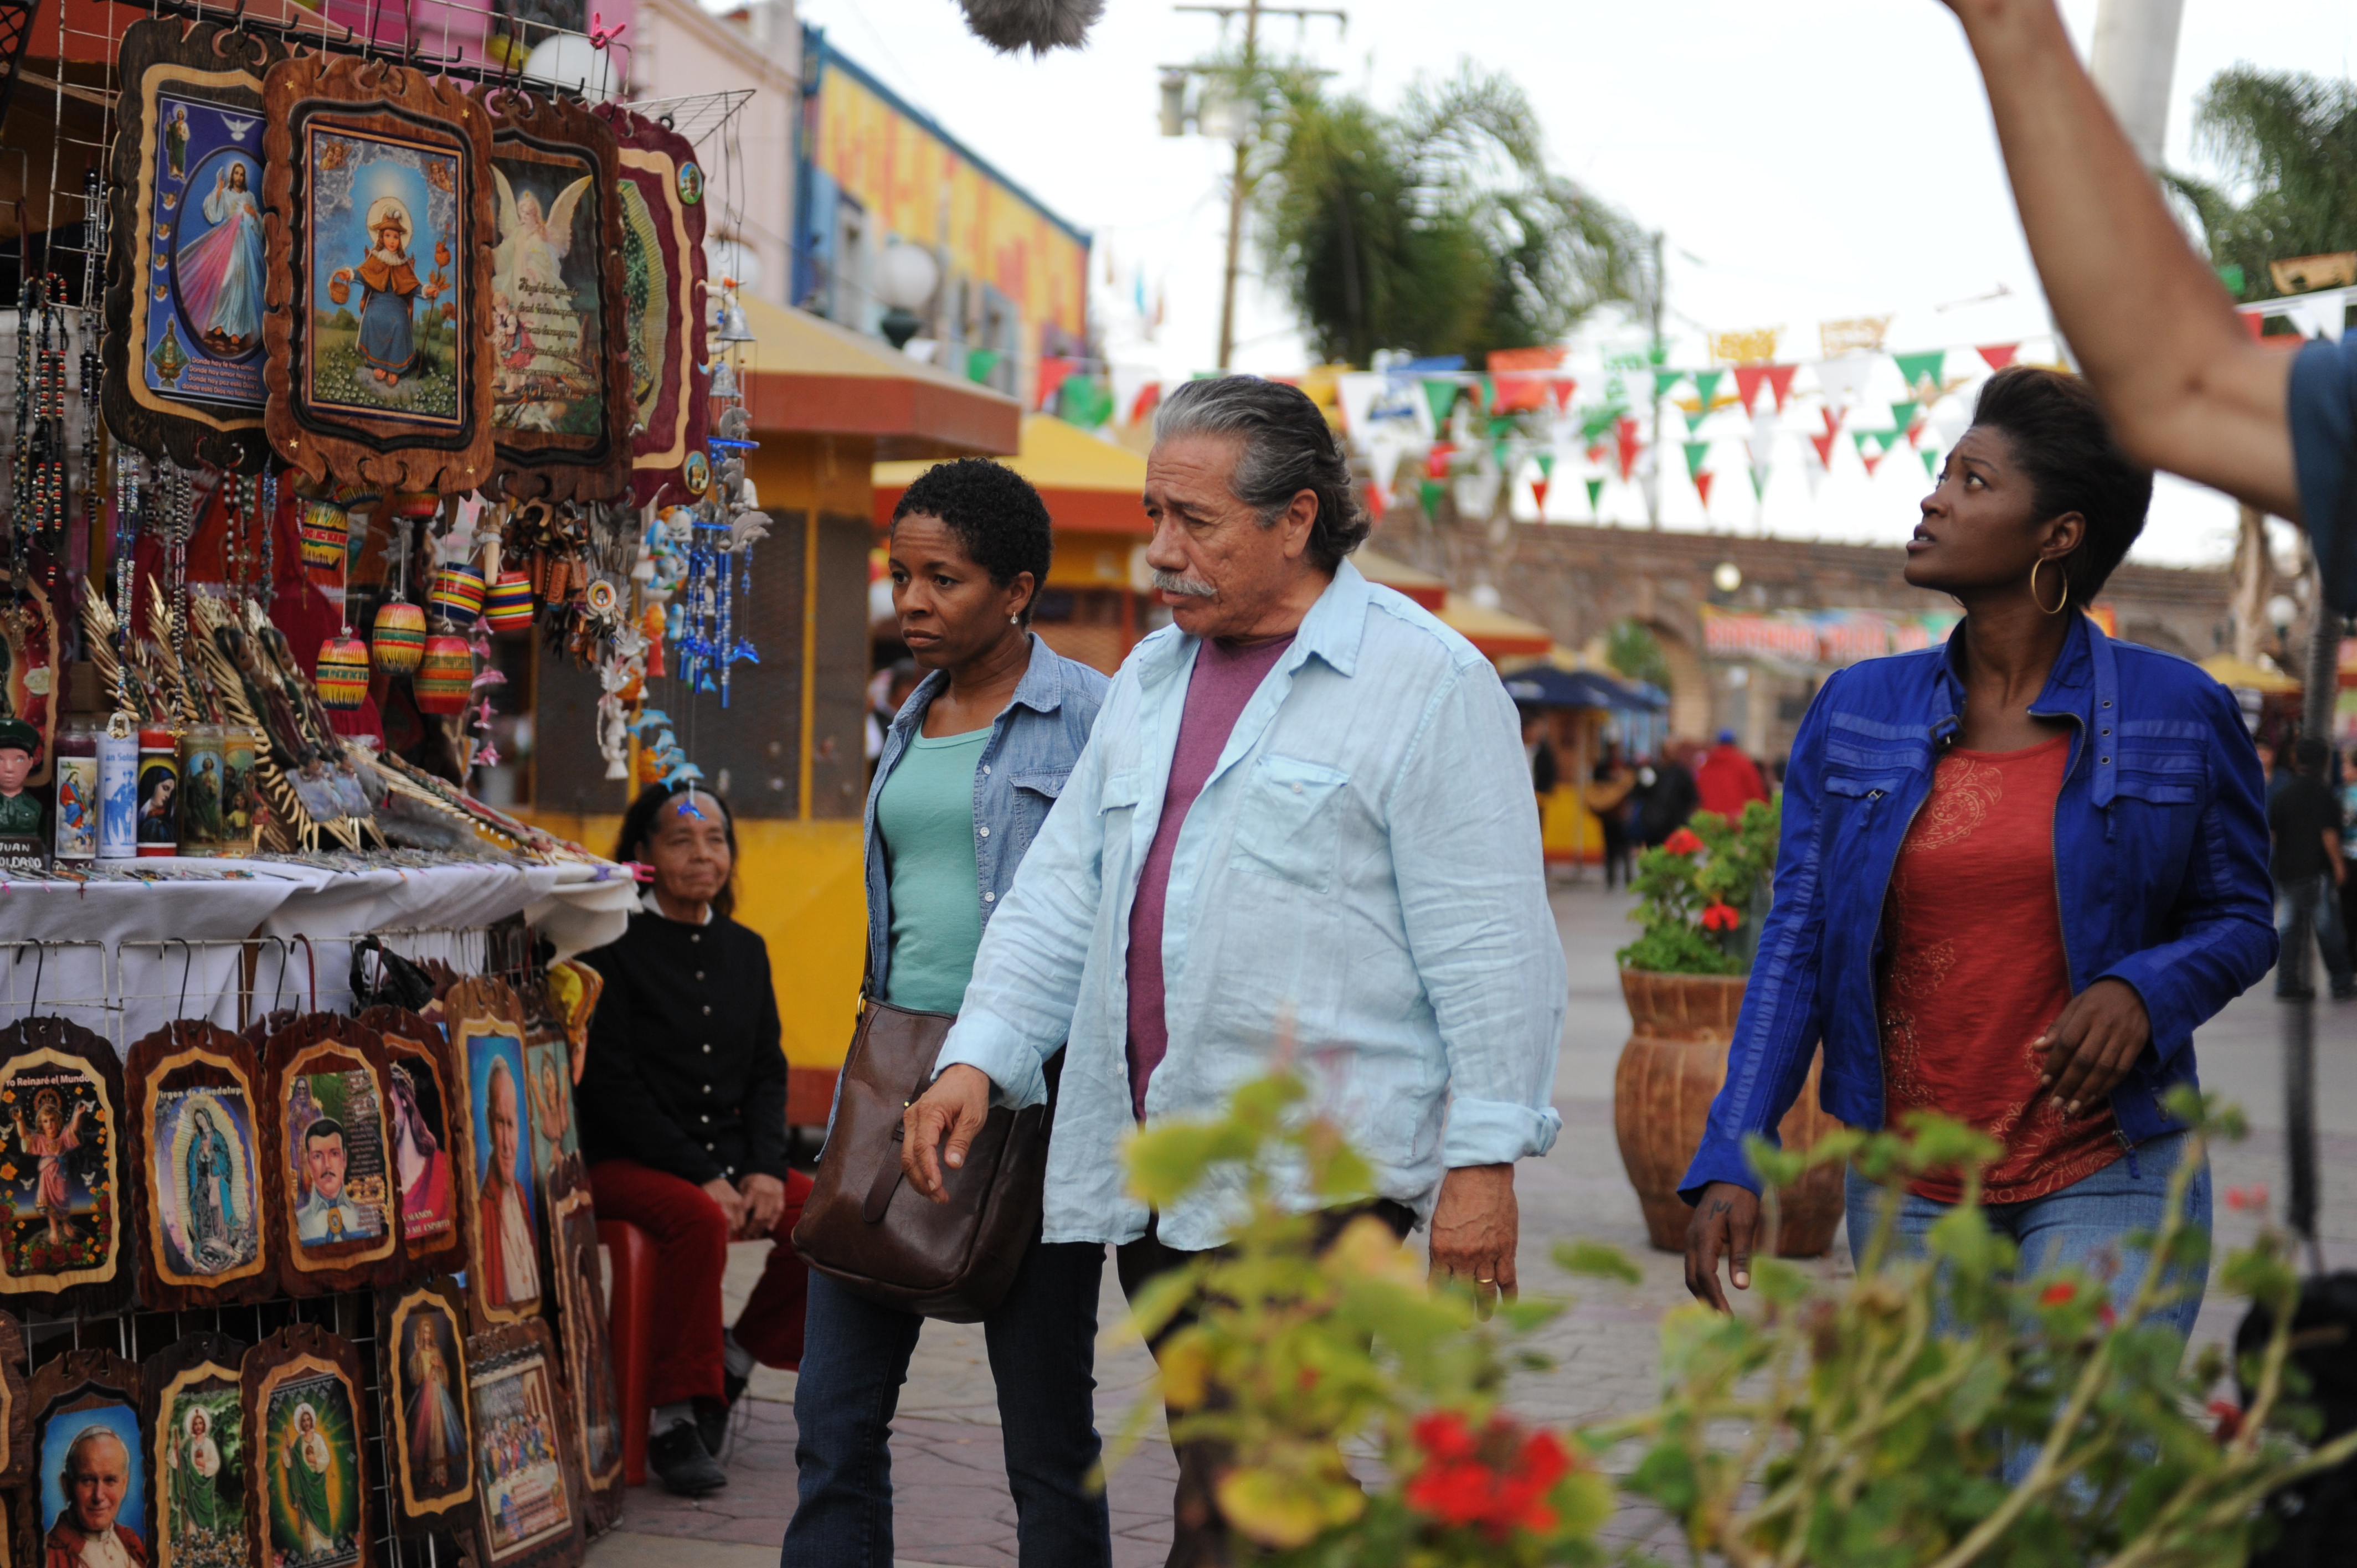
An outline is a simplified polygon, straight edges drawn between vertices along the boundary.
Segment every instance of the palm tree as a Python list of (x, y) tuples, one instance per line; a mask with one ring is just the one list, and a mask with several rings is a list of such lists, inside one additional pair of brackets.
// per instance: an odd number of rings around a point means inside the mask
[(1453, 81), (1414, 88), (1396, 112), (1384, 113), (1358, 94), (1330, 92), (1320, 75), (1295, 68), (1268, 72), (1265, 93), (1276, 111), (1263, 127), (1251, 187), (1269, 274), (1287, 288), (1315, 348), (1328, 361), (1367, 365), (1377, 349), (1476, 357), (1491, 349), (1552, 343), (1600, 305), (1644, 299), (1651, 286), (1648, 243), (1627, 216), (1545, 166), (1537, 120), (1522, 91), (1507, 77), (1466, 68)]
[(2213, 266), (2241, 269), (2245, 297), (2259, 299), (2276, 295), (2268, 263), (2302, 256), (2357, 250), (2357, 83), (2238, 65), (2216, 75), (2197, 102), (2194, 125), (2197, 145), (2223, 169), (2241, 199), (2222, 186), (2181, 174), (2169, 176), (2169, 184), (2190, 206), (2205, 234)]

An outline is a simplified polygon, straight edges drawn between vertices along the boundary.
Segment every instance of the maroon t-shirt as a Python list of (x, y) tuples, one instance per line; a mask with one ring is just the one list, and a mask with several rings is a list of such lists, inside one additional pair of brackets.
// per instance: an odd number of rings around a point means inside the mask
[(1190, 678), (1162, 811), (1142, 871), (1130, 918), (1127, 964), (1128, 1013), (1127, 1056), (1135, 1113), (1142, 1122), (1150, 1075), (1166, 1056), (1168, 1045), (1163, 950), (1166, 901), (1175, 848), (1188, 812), (1213, 770), (1243, 710), (1295, 637), (1289, 636), (1245, 646), (1211, 639), (1200, 645)]

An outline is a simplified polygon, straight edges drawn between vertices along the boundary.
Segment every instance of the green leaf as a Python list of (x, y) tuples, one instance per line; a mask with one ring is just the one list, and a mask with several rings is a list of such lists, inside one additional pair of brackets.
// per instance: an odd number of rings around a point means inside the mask
[(1573, 1274), (1634, 1284), (1642, 1283), (1642, 1273), (1620, 1248), (1583, 1237), (1575, 1240), (1556, 1242), (1552, 1252), (1557, 1266)]

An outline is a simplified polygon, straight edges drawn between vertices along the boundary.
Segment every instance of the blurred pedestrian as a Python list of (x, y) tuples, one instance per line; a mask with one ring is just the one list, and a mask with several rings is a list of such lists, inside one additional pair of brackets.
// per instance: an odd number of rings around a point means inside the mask
[[(1744, 1140), (1774, 1137), (1823, 1040), (1824, 1110), (1858, 1129), (1895, 1128), (1910, 1111), (1931, 1111), (1974, 1125), (2002, 1144), (1979, 1195), (1986, 1219), (2015, 1249), (2025, 1278), (2068, 1263), (2086, 1266), (2125, 1313), (2145, 1276), (2135, 1238), (2159, 1229), (2173, 1173), (2195, 1150), (2162, 1100), (2196, 1079), (2192, 1031), (2264, 974), (2276, 956), (2256, 757), (2232, 693), (2191, 664), (2110, 639), (2077, 607), (2091, 601), (2143, 528), (2152, 479), (2120, 451), (2093, 397), (2075, 377), (2016, 366), (1987, 382), (1909, 542), (1905, 581), (1957, 597), (1966, 613), (1944, 647), (1867, 660), (1829, 677), (1804, 718), (1792, 755), (1773, 902), (1705, 1137), (1683, 1188), (1697, 1208), (1688, 1233), (1686, 1280), (1695, 1295), (1724, 1308), (1717, 1266), (1747, 1289), (1761, 1211)], [(1930, 1171), (1895, 1197), (1897, 1246), (1915, 1257), (1965, 1191), (1960, 1173)], [(2184, 1337), (2200, 1309), (2207, 1258), (2190, 1257), (2157, 1320)], [(1885, 1195), (1854, 1169), (1848, 1176), (1851, 1248), (1864, 1253)], [(2207, 1245), (2211, 1187), (2205, 1166), (2186, 1189), (2187, 1246)]]
[(2276, 925), (2284, 948), (2277, 964), (2276, 995), (2290, 1001), (2313, 998), (2307, 954), (2294, 947), (2299, 916), (2306, 915), (2325, 963), (2334, 1001), (2349, 1000), (2357, 991), (2341, 911), (2341, 889), (2345, 878), (2341, 807), (2326, 777), (2330, 750), (2322, 739), (2304, 736), (2294, 743), (2288, 781), (2269, 799), (2266, 810), (2273, 843), (2272, 869), (2276, 891)]
[(1525, 756), (1543, 821), (1546, 800), (1555, 791), (1559, 782), (1560, 771), (1557, 756), (1548, 734), (1549, 715), (1542, 710), (1525, 710), (1521, 714), (1521, 731)]
[(1686, 745), (1674, 738), (1665, 743), (1660, 757), (1649, 768), (1640, 770), (1641, 795), (1637, 838), (1647, 847), (1657, 847), (1690, 821), (1698, 804), (1695, 776), (1685, 761)]
[(1716, 746), (1707, 753), (1695, 771), (1697, 810), (1716, 812), (1732, 823), (1740, 819), (1744, 806), (1754, 800), (1765, 802), (1770, 798), (1756, 763), (1739, 748), (1734, 730), (1720, 730)]
[(1583, 798), (1598, 821), (1603, 843), (1604, 866), (1607, 890), (1629, 883), (1631, 834), (1629, 826), (1629, 801), (1636, 782), (1636, 774), (1624, 758), (1619, 740), (1608, 740)]

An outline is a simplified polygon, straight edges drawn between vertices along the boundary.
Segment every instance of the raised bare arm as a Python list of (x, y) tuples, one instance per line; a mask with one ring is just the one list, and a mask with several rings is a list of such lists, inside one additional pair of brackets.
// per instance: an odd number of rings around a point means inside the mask
[(2075, 53), (2052, 0), (1944, 0), (1959, 17), (1981, 68), (2023, 227), (2057, 322), (2129, 451), (2146, 464), (2181, 475), (2287, 519), (2301, 520), (2287, 410), (2291, 355), (2261, 349), (2250, 338), (2212, 269), (2191, 248)]

